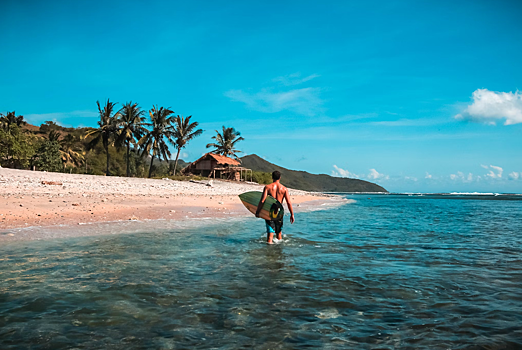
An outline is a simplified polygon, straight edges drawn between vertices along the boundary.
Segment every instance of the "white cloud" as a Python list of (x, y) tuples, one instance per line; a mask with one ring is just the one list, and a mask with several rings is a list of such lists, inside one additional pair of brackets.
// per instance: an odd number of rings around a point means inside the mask
[(431, 179), (434, 177), (432, 175), (427, 172), (426, 171), (426, 175), (425, 178), (427, 179)]
[(509, 178), (513, 180), (515, 180), (522, 179), (522, 172), (518, 173), (519, 172), (512, 172), (509, 174)]
[(333, 167), (336, 169), (332, 171), (332, 176), (339, 177), (355, 178), (359, 178), (359, 176), (349, 171), (338, 167), (337, 165), (333, 165)]
[(502, 167), (491, 165), (489, 166), (483, 165), (480, 166), (490, 171), (485, 175), (486, 176), (493, 179), (498, 179), (502, 178), (503, 168), (500, 168)]
[(289, 75), (277, 77), (273, 79), (274, 82), (278, 82), (286, 86), (289, 86), (298, 85), (311, 80), (317, 77), (319, 77), (319, 75), (315, 74), (310, 75), (306, 77), (301, 78), (301, 73), (297, 72), (299, 73), (294, 73)]
[(414, 181), (414, 182), (418, 181), (418, 178), (411, 176), (412, 177), (408, 176), (405, 176), (405, 180), (407, 180)]
[(468, 173), (468, 175), (465, 175), (463, 172), (459, 171), (458, 170), (457, 174), (450, 174), (450, 179), (455, 181), (458, 180), (464, 182), (469, 182), (473, 181), (473, 175), (472, 173)]
[(382, 174), (376, 171), (376, 169), (370, 169), (370, 172), (367, 176), (368, 179), (375, 180), (381, 179), (383, 180), (387, 180), (389, 179), (389, 175)]
[(264, 89), (259, 92), (253, 94), (239, 90), (232, 90), (225, 92), (225, 96), (232, 100), (245, 103), (250, 109), (266, 113), (274, 113), (286, 110), (292, 111), (298, 114), (308, 116), (313, 116), (321, 112), (323, 102), (319, 96), (320, 88), (303, 88), (301, 89), (296, 89), (283, 92), (274, 92)]
[(467, 106), (463, 112), (455, 116), (456, 119), (467, 120), (474, 122), (482, 122), (495, 125), (497, 121), (505, 120), (504, 125), (509, 125), (522, 123), (522, 95), (517, 90), (515, 93), (509, 92), (496, 92), (485, 89), (478, 89), (472, 93), (473, 104)]

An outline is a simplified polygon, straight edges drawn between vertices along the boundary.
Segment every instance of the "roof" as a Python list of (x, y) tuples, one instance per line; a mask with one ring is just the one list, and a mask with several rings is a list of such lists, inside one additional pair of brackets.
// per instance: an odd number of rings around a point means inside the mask
[(225, 156), (219, 155), (212, 153), (206, 153), (202, 158), (206, 157), (207, 155), (213, 158), (217, 161), (218, 165), (219, 164), (238, 165), (240, 165), (240, 162), (231, 158)]

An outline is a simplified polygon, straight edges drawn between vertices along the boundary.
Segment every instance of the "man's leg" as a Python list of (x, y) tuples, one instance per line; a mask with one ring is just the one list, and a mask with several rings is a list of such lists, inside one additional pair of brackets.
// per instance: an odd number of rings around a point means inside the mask
[(279, 221), (275, 222), (275, 232), (277, 232), (277, 238), (278, 240), (282, 240), (282, 235), (283, 219), (280, 220), (282, 221)]
[(275, 232), (271, 225), (270, 226), (270, 222), (265, 220), (266, 221), (267, 237), (267, 244), (273, 244), (273, 237)]

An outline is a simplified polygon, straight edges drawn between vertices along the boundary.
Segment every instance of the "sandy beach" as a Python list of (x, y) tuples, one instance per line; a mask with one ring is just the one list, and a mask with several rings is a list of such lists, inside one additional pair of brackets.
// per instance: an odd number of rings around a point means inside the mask
[[(0, 236), (0, 240), (17, 240), (16, 234), (5, 232), (10, 229), (39, 226), (43, 227), (61, 225), (80, 225), (88, 223), (133, 220), (176, 219), (194, 219), (206, 217), (247, 216), (251, 214), (245, 209), (237, 196), (246, 191), (262, 191), (263, 185), (213, 180), (210, 186), (208, 181), (175, 181), (167, 179), (152, 179), (64, 174), (0, 168), (0, 231), (5, 233)], [(294, 190), (290, 190), (291, 198), (296, 212), (305, 207), (329, 201), (333, 198), (323, 194)]]

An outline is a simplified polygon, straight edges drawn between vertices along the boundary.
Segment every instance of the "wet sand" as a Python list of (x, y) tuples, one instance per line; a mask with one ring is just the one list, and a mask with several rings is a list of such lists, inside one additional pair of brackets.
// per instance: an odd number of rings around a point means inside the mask
[[(6, 231), (11, 229), (29, 227), (44, 227), (62, 225), (81, 225), (91, 223), (135, 220), (139, 221), (163, 219), (178, 220), (205, 218), (216, 218), (230, 216), (246, 216), (251, 215), (244, 207), (238, 198), (239, 194), (248, 191), (262, 191), (263, 186), (257, 184), (239, 183), (212, 180), (210, 187), (208, 181), (194, 182), (136, 178), (114, 177), (38, 172), (0, 168), (0, 234), (0, 240), (18, 240), (15, 233)], [(327, 195), (296, 190), (289, 190), (296, 212), (303, 208), (329, 202), (333, 198)]]

